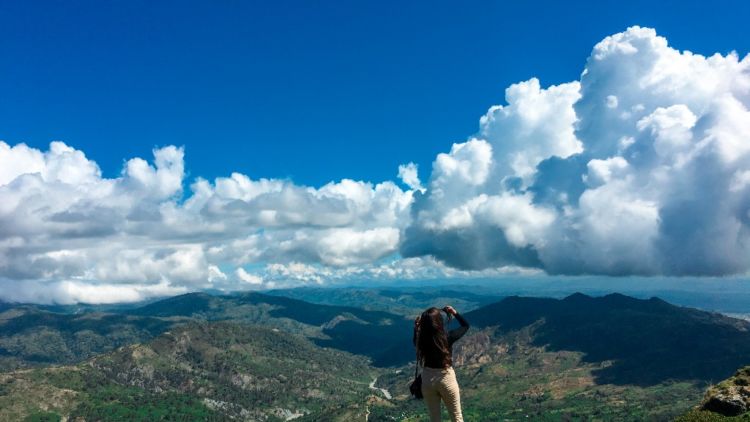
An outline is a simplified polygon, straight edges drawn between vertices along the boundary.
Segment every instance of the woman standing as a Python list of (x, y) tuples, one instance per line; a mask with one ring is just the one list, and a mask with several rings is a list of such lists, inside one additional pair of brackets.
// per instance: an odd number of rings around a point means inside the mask
[(459, 322), (461, 326), (446, 333), (440, 308), (432, 307), (423, 312), (415, 321), (413, 342), (416, 348), (418, 364), (423, 365), (422, 378), (422, 394), (428, 409), (431, 422), (441, 422), (440, 404), (442, 399), (446, 406), (453, 422), (463, 422), (460, 400), (460, 393), (452, 363), (452, 344), (466, 333), (469, 327), (468, 323), (452, 306), (447, 306), (441, 310), (448, 314), (448, 319), (455, 317)]

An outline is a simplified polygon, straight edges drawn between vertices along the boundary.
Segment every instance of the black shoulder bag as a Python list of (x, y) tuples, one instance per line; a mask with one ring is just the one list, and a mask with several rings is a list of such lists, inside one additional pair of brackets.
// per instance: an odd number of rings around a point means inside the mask
[(409, 389), (411, 394), (417, 399), (422, 399), (423, 397), (421, 389), (422, 383), (422, 379), (421, 374), (418, 374), (419, 361), (417, 358), (416, 364), (414, 381), (410, 385)]

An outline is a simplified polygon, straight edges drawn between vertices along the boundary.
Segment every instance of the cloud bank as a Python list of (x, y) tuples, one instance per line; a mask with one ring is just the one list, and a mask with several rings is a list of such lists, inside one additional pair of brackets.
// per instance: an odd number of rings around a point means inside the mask
[(12, 147), (0, 141), (0, 297), (7, 300), (43, 302), (120, 301), (208, 288), (270, 287), (278, 282), (248, 268), (254, 265), (313, 265), (336, 268), (372, 263), (397, 251), (401, 229), (407, 220), (412, 194), (389, 182), (374, 184), (346, 179), (315, 189), (283, 180), (253, 179), (238, 173), (211, 182), (199, 178), (183, 193), (184, 174), (183, 149), (172, 146), (156, 149), (151, 163), (137, 157), (126, 162), (119, 178), (104, 179), (97, 164), (86, 157), (84, 153), (59, 142), (52, 142), (48, 151), (40, 151), (21, 144)]
[(60, 142), (53, 142), (46, 151), (0, 141), (0, 299), (15, 301), (96, 303), (130, 301), (200, 289), (251, 289), (336, 281), (485, 276), (531, 271), (553, 274), (659, 275), (723, 275), (748, 272), (750, 258), (750, 56), (741, 59), (734, 53), (707, 57), (671, 48), (653, 29), (634, 27), (599, 41), (586, 62), (580, 80), (544, 88), (536, 78), (507, 87), (504, 105), (492, 106), (481, 119), (478, 132), (436, 157), (426, 183), (421, 182), (417, 166), (411, 162), (397, 168), (401, 186), (389, 181), (374, 183), (345, 179), (316, 188), (276, 179), (253, 179), (238, 172), (221, 178), (186, 180), (183, 148), (172, 146), (155, 149), (151, 161), (136, 158), (126, 161), (119, 177), (107, 179), (85, 153)]

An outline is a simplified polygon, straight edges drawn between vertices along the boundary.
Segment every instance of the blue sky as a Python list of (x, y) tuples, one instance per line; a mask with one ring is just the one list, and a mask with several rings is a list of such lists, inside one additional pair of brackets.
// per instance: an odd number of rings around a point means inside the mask
[(560, 276), (571, 277), (746, 277), (750, 272), (750, 55), (749, 2), (317, 2), (18, 2), (0, 2), (0, 300), (53, 303), (134, 301), (197, 290), (239, 290), (350, 283), (369, 284), (441, 279), (458, 280)]
[(398, 164), (413, 161), (426, 171), (437, 154), (478, 131), (478, 119), (491, 105), (501, 103), (506, 86), (536, 76), (545, 86), (577, 79), (594, 43), (633, 24), (655, 28), (675, 47), (705, 54), (737, 50), (742, 57), (750, 47), (750, 30), (744, 21), (750, 14), (748, 2), (531, 2), (389, 2), (283, 2), (231, 1), (222, 2), (74, 1), (25, 2), (15, 1), (0, 3), (0, 55), (4, 62), (0, 84), (0, 139), (45, 149), (51, 140), (62, 140), (98, 162), (107, 177), (119, 174), (124, 159), (148, 155), (154, 146), (185, 145), (188, 174), (211, 179), (238, 170), (252, 177), (289, 177), (298, 183), (316, 186), (343, 178), (377, 181), (395, 179)]

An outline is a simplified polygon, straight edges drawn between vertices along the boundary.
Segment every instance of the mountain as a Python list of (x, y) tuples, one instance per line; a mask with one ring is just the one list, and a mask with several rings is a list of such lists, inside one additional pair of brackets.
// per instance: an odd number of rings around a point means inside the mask
[(613, 361), (611, 365), (595, 372), (597, 383), (650, 385), (670, 380), (711, 382), (727, 378), (738, 367), (750, 362), (750, 322), (708, 312), (672, 305), (657, 298), (642, 300), (618, 294), (595, 298), (580, 294), (574, 294), (562, 300), (512, 297), (468, 313), (464, 315), (478, 327), (497, 326), (497, 335), (515, 331), (536, 323), (533, 335), (532, 345), (545, 347), (551, 351), (565, 350), (583, 352), (585, 362), (598, 362)]
[(67, 314), (50, 312), (31, 305), (7, 305), (0, 314), (0, 370), (5, 370), (50, 364), (65, 364), (74, 363), (98, 354), (113, 350), (120, 346), (145, 341), (163, 332), (172, 326), (178, 321), (152, 317), (92, 312), (77, 314)]
[(364, 419), (370, 382), (375, 374), (365, 358), (330, 349), (320, 348), (302, 337), (254, 325), (223, 322), (212, 323), (196, 322), (165, 333), (148, 343), (123, 347), (114, 352), (95, 357), (79, 365), (17, 371), (0, 375), (0, 420), (20, 420), (25, 417), (67, 417), (71, 420), (227, 420), (231, 419), (277, 421), (292, 419), (303, 421)]
[(469, 288), (464, 286), (424, 287), (410, 287), (370, 288), (332, 287), (302, 287), (286, 289), (277, 289), (264, 292), (268, 294), (292, 298), (318, 304), (356, 307), (367, 310), (382, 310), (403, 315), (416, 316), (429, 307), (434, 306), (441, 308), (450, 304), (463, 313), (497, 301), (503, 298), (476, 286)]
[(201, 293), (191, 293), (156, 302), (129, 312), (138, 316), (172, 317), (178, 316), (209, 320), (227, 320), (251, 322), (265, 325), (308, 336), (319, 346), (334, 348), (371, 357), (374, 366), (398, 365), (408, 362), (413, 355), (410, 336), (403, 333), (410, 333), (413, 322), (412, 318), (384, 311), (369, 310), (348, 306), (322, 305), (285, 297), (252, 292), (231, 295), (213, 296)]
[(253, 323), (279, 329), (289, 333), (304, 335), (320, 346), (334, 348), (367, 356), (379, 367), (407, 363), (412, 358), (411, 337), (402, 335), (411, 329), (412, 320), (400, 315), (382, 311), (369, 310), (348, 306), (321, 305), (284, 297), (251, 292), (219, 296), (202, 293), (190, 293), (161, 300), (133, 309), (122, 309), (119, 313), (87, 312), (74, 314), (51, 312), (32, 305), (8, 306), (0, 315), (0, 371), (49, 364), (70, 364), (124, 345), (146, 341), (177, 325), (190, 321), (235, 321)]
[[(699, 400), (705, 387), (712, 381), (731, 375), (736, 367), (750, 362), (750, 327), (747, 322), (708, 312), (675, 306), (655, 298), (643, 300), (616, 294), (598, 297), (575, 294), (563, 299), (511, 297), (463, 314), (473, 328), (454, 345), (454, 358), (466, 420), (625, 420), (630, 421), (669, 420), (687, 411)], [(412, 365), (379, 377), (379, 384), (393, 393), (396, 406), (374, 408), (372, 420), (388, 420), (404, 412), (415, 417), (425, 411), (418, 406), (411, 408), (406, 387), (413, 374)]]
[[(227, 295), (187, 294), (112, 313), (90, 312), (74, 315), (52, 313), (26, 306), (10, 306), (0, 316), (0, 342), (19, 334), (41, 350), (45, 341), (34, 333), (54, 330), (72, 339), (86, 328), (87, 317), (98, 321), (100, 331), (115, 333), (126, 324), (154, 324), (152, 331), (142, 330), (148, 338), (73, 366), (19, 370), (0, 375), (0, 408), (19, 409), (14, 403), (37, 403), (30, 408), (81, 416), (125, 414), (139, 408), (152, 417), (168, 410), (172, 419), (219, 419), (243, 414), (241, 409), (262, 408), (264, 413), (246, 418), (292, 417), (308, 411), (302, 420), (360, 420), (365, 411), (369, 421), (420, 420), (425, 416), (424, 403), (410, 399), (407, 387), (413, 375), (412, 316), (392, 311), (395, 307), (363, 309), (354, 306), (317, 304), (282, 296), (252, 292)], [(716, 314), (672, 305), (659, 299), (638, 299), (616, 294), (596, 298), (576, 293), (563, 299), (509, 297), (463, 312), (473, 328), (454, 345), (454, 358), (466, 420), (667, 420), (683, 414), (696, 405), (709, 383), (725, 378), (750, 361), (750, 323)], [(318, 374), (323, 385), (330, 387), (325, 405), (299, 402), (314, 386), (301, 384), (278, 389), (281, 374), (298, 373), (303, 361), (310, 371), (328, 370), (337, 380)], [(365, 296), (388, 297), (409, 307), (416, 300), (429, 301), (446, 293), (420, 299), (417, 292), (391, 288), (369, 293), (358, 291), (336, 293), (331, 301), (361, 300)], [(236, 372), (261, 377), (268, 390), (249, 401), (226, 382)], [(327, 366), (332, 356), (341, 360), (340, 367)], [(292, 402), (281, 399), (287, 389), (292, 392)], [(69, 384), (79, 378), (102, 381)], [(260, 329), (256, 337), (243, 335)], [(230, 357), (223, 352), (236, 350)]]

